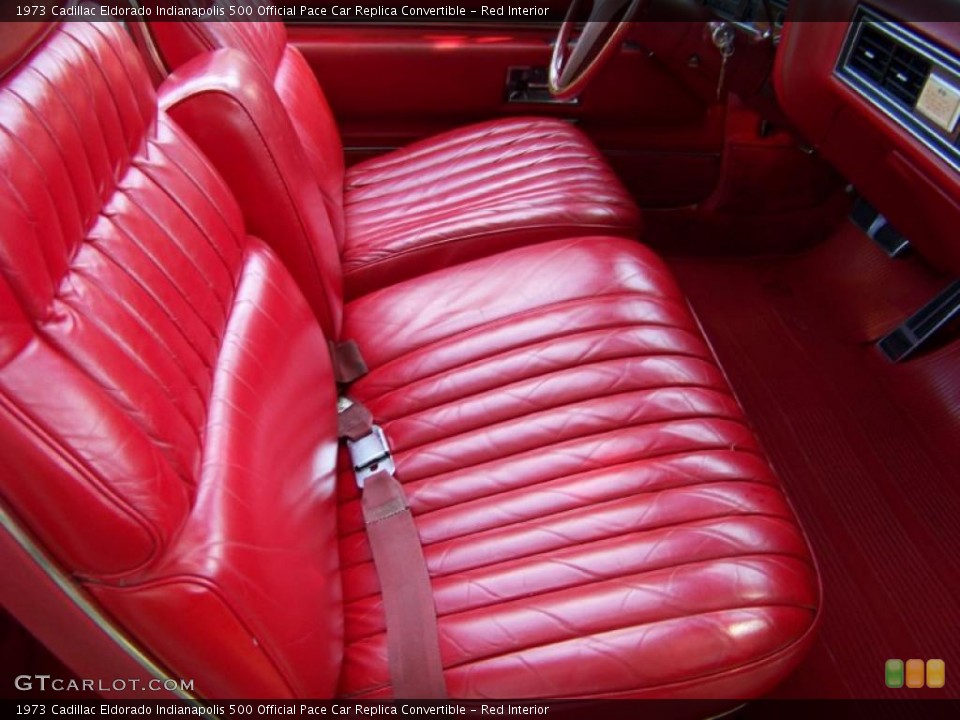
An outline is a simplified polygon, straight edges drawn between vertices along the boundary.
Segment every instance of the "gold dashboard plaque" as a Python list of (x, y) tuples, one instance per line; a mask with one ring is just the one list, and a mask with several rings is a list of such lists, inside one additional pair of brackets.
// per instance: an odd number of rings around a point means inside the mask
[(916, 110), (931, 121), (948, 133), (953, 133), (960, 118), (960, 90), (941, 76), (931, 73), (924, 86), (916, 105)]

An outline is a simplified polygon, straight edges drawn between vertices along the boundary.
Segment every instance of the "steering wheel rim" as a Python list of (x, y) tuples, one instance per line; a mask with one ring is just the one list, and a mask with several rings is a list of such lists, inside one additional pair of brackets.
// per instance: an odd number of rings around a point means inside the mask
[[(572, 0), (555, 41), (548, 70), (548, 88), (551, 94), (559, 99), (568, 99), (578, 94), (606, 61), (611, 58), (630, 25), (630, 19), (648, 0), (593, 0), (593, 6), (582, 32), (574, 41), (572, 49), (568, 47), (576, 24), (574, 20), (581, 0)], [(601, 42), (607, 30), (613, 24), (613, 20), (623, 7), (627, 7), (620, 20), (616, 22), (613, 31)], [(597, 44), (600, 48), (594, 53)]]

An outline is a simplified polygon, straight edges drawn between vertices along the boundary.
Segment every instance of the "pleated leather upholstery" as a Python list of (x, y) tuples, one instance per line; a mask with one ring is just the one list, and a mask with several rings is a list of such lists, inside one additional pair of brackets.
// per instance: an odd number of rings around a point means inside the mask
[(248, 55), (251, 60), (268, 78), (295, 128), (308, 169), (321, 192), (323, 206), (328, 214), (338, 247), (342, 248), (345, 236), (343, 209), (344, 177), (344, 154), (334, 116), (312, 71), (300, 52), (288, 44), (284, 25), (280, 22), (149, 22), (148, 26), (158, 51), (169, 68), (176, 70), (195, 57), (220, 48), (236, 49)]
[(291, 277), (267, 246), (245, 234), (238, 207), (222, 180), (180, 129), (161, 111), (139, 56), (119, 23), (71, 23), (51, 28), (38, 47), (25, 30), (20, 40), (33, 43), (4, 78), (0, 93), (0, 486), (3, 504), (126, 630), (177, 677), (195, 678), (198, 693), (221, 697), (330, 695), (338, 677), (342, 642), (342, 609), (335, 535), (334, 466), (336, 461), (335, 396), (323, 334)]
[[(42, 37), (25, 28), (0, 92), (0, 500), (127, 633), (175, 676), (196, 679), (196, 691), (205, 697), (391, 696), (381, 603), (351, 471), (336, 444), (336, 391), (319, 322), (277, 254), (244, 231), (240, 208), (211, 164), (158, 104), (135, 49), (119, 25), (70, 23)], [(452, 697), (757, 697), (787, 675), (811, 643), (821, 604), (815, 566), (799, 525), (761, 448), (670, 274), (652, 252), (623, 238), (585, 237), (534, 244), (407, 280), (345, 303), (341, 337), (356, 339), (371, 370), (349, 389), (385, 428), (421, 535), (434, 588), (447, 686)]]
[(377, 279), (386, 275), (397, 281), (466, 260), (541, 241), (587, 234), (636, 235), (639, 221), (635, 205), (594, 146), (579, 130), (562, 121), (546, 118), (518, 118), (477, 124), (439, 135), (356, 165), (347, 171), (344, 204), (348, 237), (342, 252), (346, 281), (351, 288), (373, 289), (384, 284)]
[(230, 189), (240, 205), (247, 228), (271, 246), (294, 277), (327, 336), (339, 337), (343, 300), (343, 276), (338, 247), (321, 192), (304, 157), (303, 148), (288, 115), (267, 78), (248, 56), (237, 50), (222, 50), (198, 57), (161, 86), (159, 98), (161, 106), (201, 149), (222, 175), (230, 180)]
[[(322, 194), (342, 256), (346, 295), (355, 297), (400, 280), (508, 249), (543, 241), (590, 233), (637, 237), (641, 218), (634, 202), (594, 145), (578, 130), (560, 120), (544, 118), (512, 118), (470, 126), (430, 138), (344, 170), (343, 151), (333, 114), (309, 66), (298, 50), (288, 44), (282, 23), (182, 23), (154, 22), (149, 25), (162, 55), (173, 69), (214, 48), (235, 48), (248, 54), (271, 80), (291, 120)], [(251, 174), (268, 174), (265, 168)]]
[[(418, 525), (433, 581), (448, 689), (456, 697), (572, 697), (576, 696), (749, 697), (763, 693), (788, 672), (809, 647), (820, 604), (817, 576), (804, 536), (771, 468), (689, 310), (663, 263), (634, 242), (588, 237), (525, 248), (382, 290), (346, 305), (345, 330), (359, 341), (372, 371), (350, 388), (385, 428)], [(346, 655), (340, 691), (348, 695), (389, 697), (382, 606), (350, 472), (341, 477), (340, 533), (346, 609)]]

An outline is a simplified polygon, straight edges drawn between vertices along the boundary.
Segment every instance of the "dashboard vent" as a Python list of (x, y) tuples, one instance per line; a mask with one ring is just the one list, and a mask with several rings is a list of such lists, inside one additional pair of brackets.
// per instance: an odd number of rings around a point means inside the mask
[[(956, 169), (960, 171), (960, 110), (953, 112), (948, 104), (960, 95), (960, 58), (902, 25), (865, 6), (858, 6), (843, 51), (836, 68), (837, 76), (873, 105)], [(940, 92), (946, 100), (938, 103), (931, 101), (930, 94)]]
[(856, 42), (849, 55), (848, 66), (861, 74), (867, 79), (888, 92), (896, 100), (911, 108), (916, 104), (931, 67), (931, 63), (922, 56), (875, 27), (868, 25), (862, 29)]

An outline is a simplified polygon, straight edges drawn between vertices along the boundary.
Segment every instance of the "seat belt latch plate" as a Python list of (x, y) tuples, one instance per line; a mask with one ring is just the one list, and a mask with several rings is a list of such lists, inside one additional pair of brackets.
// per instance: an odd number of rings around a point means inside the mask
[(377, 425), (372, 425), (370, 433), (356, 440), (348, 441), (347, 445), (354, 471), (358, 487), (362, 489), (366, 479), (375, 473), (384, 470), (391, 474), (395, 473), (395, 466), (390, 453), (386, 437), (382, 429)]

